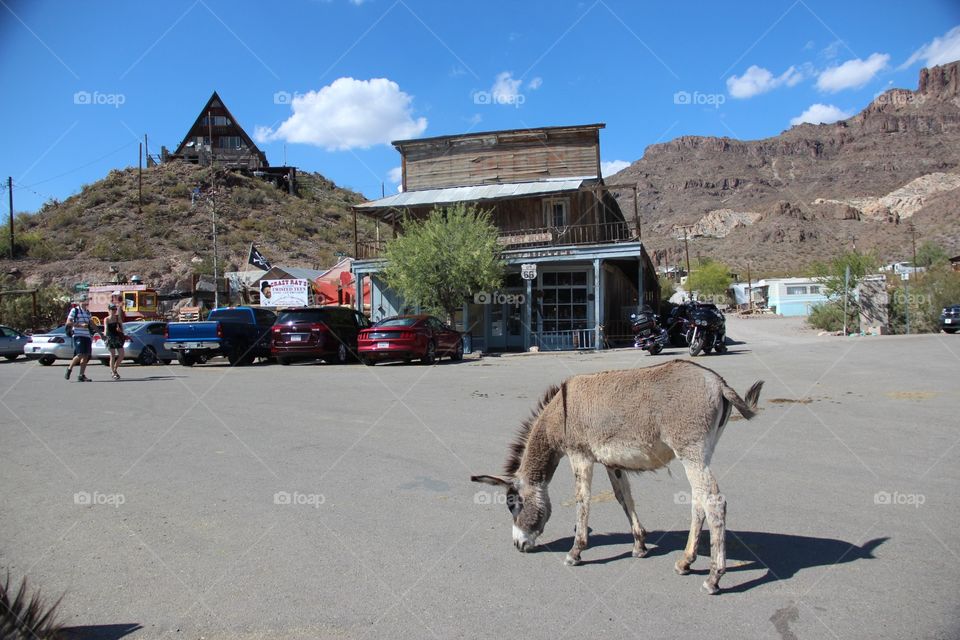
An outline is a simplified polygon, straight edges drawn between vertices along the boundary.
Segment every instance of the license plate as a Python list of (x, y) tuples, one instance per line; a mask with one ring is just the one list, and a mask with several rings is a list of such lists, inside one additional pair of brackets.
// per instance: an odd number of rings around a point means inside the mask
[(32, 351), (35, 352), (35, 353), (40, 351), (40, 347), (34, 347), (33, 346)]
[(954, 321), (950, 318), (945, 318), (944, 322), (946, 323), (944, 324), (950, 324)]
[(184, 344), (184, 348), (187, 349), (200, 349), (204, 348), (203, 343), (199, 342), (189, 342)]
[(390, 343), (388, 342), (381, 342), (377, 343), (377, 348), (380, 349), (385, 349), (390, 347)]
[(300, 335), (295, 334), (289, 336), (291, 342), (301, 342), (304, 338)]

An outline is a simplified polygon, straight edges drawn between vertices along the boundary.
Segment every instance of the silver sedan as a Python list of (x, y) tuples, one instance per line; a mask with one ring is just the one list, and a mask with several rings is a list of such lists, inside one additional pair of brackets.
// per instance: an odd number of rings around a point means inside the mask
[[(126, 338), (124, 345), (124, 359), (133, 361), (142, 365), (151, 365), (160, 362), (167, 365), (176, 357), (175, 353), (164, 348), (164, 335), (166, 327), (166, 322), (160, 321), (139, 321), (135, 322), (125, 322), (123, 327)], [(109, 364), (109, 352), (103, 339), (99, 335), (94, 337), (91, 358), (98, 360), (105, 365)]]
[(65, 327), (61, 326), (46, 333), (31, 335), (29, 341), (23, 345), (23, 354), (29, 359), (38, 360), (41, 365), (49, 366), (57, 359), (71, 360), (74, 355), (73, 340), (66, 335)]

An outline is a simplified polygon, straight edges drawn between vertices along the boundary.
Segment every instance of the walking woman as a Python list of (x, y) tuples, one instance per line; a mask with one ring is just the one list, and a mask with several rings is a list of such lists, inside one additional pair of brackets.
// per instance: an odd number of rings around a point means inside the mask
[(104, 320), (105, 334), (105, 342), (110, 354), (110, 360), (109, 362), (113, 380), (120, 380), (118, 369), (124, 357), (124, 350), (123, 346), (125, 339), (122, 319), (117, 302), (116, 303), (112, 298), (108, 308), (108, 314)]

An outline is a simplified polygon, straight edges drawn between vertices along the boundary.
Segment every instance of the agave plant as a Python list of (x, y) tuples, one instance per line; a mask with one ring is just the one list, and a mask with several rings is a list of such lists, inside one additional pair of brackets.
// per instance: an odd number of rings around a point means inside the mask
[(60, 603), (60, 598), (49, 607), (38, 591), (30, 594), (25, 576), (14, 598), (10, 589), (9, 571), (0, 587), (0, 638), (14, 640), (57, 640), (61, 638), (62, 625), (56, 621), (56, 610)]

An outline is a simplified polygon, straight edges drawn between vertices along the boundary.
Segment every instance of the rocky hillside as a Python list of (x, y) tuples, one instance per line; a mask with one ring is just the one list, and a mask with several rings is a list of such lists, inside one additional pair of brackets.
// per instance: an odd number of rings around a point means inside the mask
[[(692, 259), (698, 254), (723, 260), (742, 272), (750, 261), (754, 272), (773, 274), (798, 271), (811, 262), (850, 248), (875, 251), (884, 259), (908, 259), (910, 233), (906, 221), (914, 222), (919, 240), (939, 243), (953, 255), (960, 254), (960, 120), (960, 62), (921, 70), (918, 90), (892, 89), (878, 96), (867, 108), (853, 118), (828, 125), (798, 125), (775, 137), (755, 141), (687, 136), (648, 147), (641, 159), (606, 180), (607, 184), (634, 183), (639, 187), (638, 204), (645, 243), (661, 264), (682, 264), (682, 238), (686, 227)], [(632, 191), (618, 195), (623, 211), (633, 213)]]
[[(80, 281), (109, 281), (116, 271), (129, 276), (138, 275), (159, 288), (176, 288), (194, 272), (212, 273), (212, 212), (215, 203), (217, 213), (219, 270), (244, 269), (251, 241), (273, 264), (318, 268), (334, 265), (336, 251), (353, 252), (353, 219), (350, 206), (365, 200), (361, 194), (340, 188), (319, 174), (299, 173), (300, 194), (296, 197), (258, 178), (176, 162), (172, 162), (143, 170), (143, 213), (138, 213), (137, 169), (113, 170), (105, 179), (84, 186), (80, 192), (62, 202), (48, 202), (36, 215), (19, 215), (16, 223), (21, 260), (0, 262), (3, 274), (18, 268), (29, 285), (54, 284), (70, 287)], [(194, 202), (191, 193), (199, 185), (201, 194)], [(363, 230), (368, 230), (369, 222), (363, 221)]]

